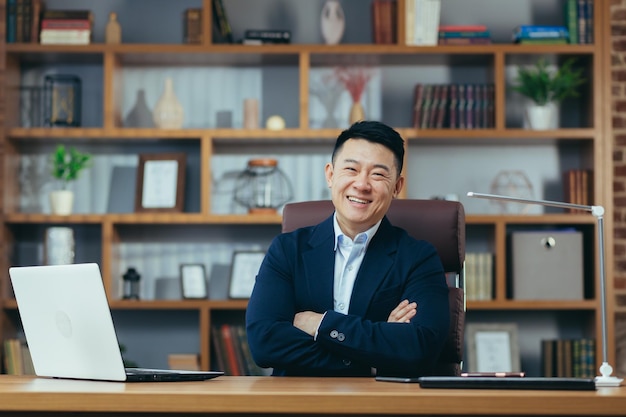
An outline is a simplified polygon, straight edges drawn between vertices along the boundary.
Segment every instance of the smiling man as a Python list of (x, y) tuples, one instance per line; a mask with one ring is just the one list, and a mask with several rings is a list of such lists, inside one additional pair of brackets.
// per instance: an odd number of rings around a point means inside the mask
[(426, 242), (413, 239), (405, 231), (390, 224), (385, 215), (393, 199), (397, 197), (403, 186), (404, 141), (395, 130), (380, 122), (365, 121), (356, 123), (338, 136), (330, 163), (325, 166), (325, 174), (335, 209), (334, 214), (320, 224), (276, 236), (260, 268), (246, 314), (248, 340), (254, 359), (260, 366), (273, 368), (273, 375), (294, 376), (355, 376), (390, 375), (413, 376), (427, 375), (436, 361), (446, 338), (449, 326), (448, 290), (440, 260), (433, 246)]

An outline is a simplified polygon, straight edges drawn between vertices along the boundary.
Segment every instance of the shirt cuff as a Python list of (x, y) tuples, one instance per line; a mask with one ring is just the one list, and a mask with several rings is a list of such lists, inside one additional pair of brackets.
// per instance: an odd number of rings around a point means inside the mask
[(326, 312), (324, 312), (316, 330), (314, 336), (314, 341), (316, 341), (318, 336), (319, 331), (319, 327), (320, 327), (323, 320), (326, 314)]

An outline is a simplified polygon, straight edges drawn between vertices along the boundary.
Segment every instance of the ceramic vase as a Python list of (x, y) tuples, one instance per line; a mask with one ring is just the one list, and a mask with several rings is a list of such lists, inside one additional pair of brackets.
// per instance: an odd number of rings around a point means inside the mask
[(73, 191), (67, 190), (58, 190), (56, 191), (52, 191), (49, 195), (51, 211), (52, 214), (61, 215), (68, 215), (72, 213), (74, 196)]
[(529, 129), (538, 130), (558, 129), (559, 125), (559, 109), (557, 104), (553, 102), (543, 105), (538, 105), (534, 103), (528, 103), (525, 110), (525, 114), (524, 127)]
[(343, 10), (338, 0), (327, 0), (322, 8), (321, 17), (321, 28), (322, 36), (326, 44), (331, 45), (337, 44), (341, 41), (345, 27), (345, 18)]
[(109, 15), (109, 19), (106, 26), (105, 35), (105, 42), (108, 44), (117, 44), (121, 43), (121, 27), (117, 19), (117, 13), (111, 12)]
[(137, 93), (135, 104), (124, 120), (124, 126), (127, 127), (150, 128), (154, 127), (154, 123), (152, 113), (147, 104), (145, 92), (142, 88)]
[(354, 102), (351, 107), (349, 117), (349, 121), (350, 125), (359, 121), (361, 121), (365, 119), (365, 114), (364, 109), (361, 103), (359, 102)]
[(177, 129), (181, 128), (183, 124), (184, 112), (181, 104), (175, 94), (172, 79), (168, 77), (165, 81), (163, 93), (157, 102), (153, 112), (153, 120), (157, 128), (168, 129)]

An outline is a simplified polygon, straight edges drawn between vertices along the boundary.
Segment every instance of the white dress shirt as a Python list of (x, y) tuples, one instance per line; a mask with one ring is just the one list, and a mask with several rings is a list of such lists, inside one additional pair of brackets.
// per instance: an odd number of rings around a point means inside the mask
[(366, 250), (372, 238), (378, 229), (382, 220), (378, 222), (368, 230), (360, 233), (355, 237), (354, 241), (344, 234), (339, 225), (335, 213), (333, 220), (335, 236), (335, 248), (334, 287), (334, 311), (344, 314), (348, 314), (351, 296), (357, 274), (365, 255)]

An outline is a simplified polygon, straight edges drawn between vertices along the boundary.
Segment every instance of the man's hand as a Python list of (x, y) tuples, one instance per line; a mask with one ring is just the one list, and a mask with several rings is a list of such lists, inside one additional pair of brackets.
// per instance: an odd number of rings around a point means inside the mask
[(409, 300), (404, 300), (389, 314), (388, 322), (407, 323), (416, 315), (417, 305), (415, 302), (409, 303)]
[(314, 336), (320, 324), (324, 314), (317, 313), (310, 311), (304, 311), (296, 314), (294, 318), (293, 325), (297, 328), (307, 333), (312, 336)]

